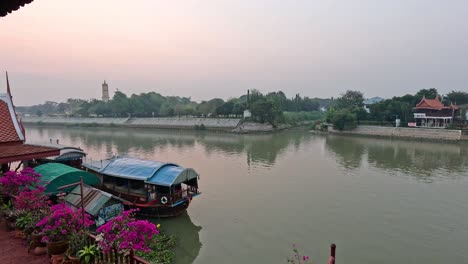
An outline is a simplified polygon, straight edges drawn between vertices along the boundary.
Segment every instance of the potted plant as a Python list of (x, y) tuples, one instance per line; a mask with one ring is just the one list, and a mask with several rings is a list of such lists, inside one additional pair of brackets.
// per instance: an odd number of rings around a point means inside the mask
[(96, 231), (99, 234), (95, 237), (99, 247), (105, 253), (111, 252), (112, 250), (117, 249), (117, 252), (121, 254), (127, 255), (131, 252), (149, 252), (152, 250), (148, 247), (152, 242), (153, 237), (159, 233), (159, 231), (155, 225), (146, 220), (135, 220), (135, 213), (139, 209), (133, 210), (125, 211), (120, 215), (112, 219), (105, 224), (99, 227)]
[(20, 210), (12, 209), (7, 212), (5, 217), (8, 230), (15, 230), (16, 226), (16, 221), (24, 212)]
[(5, 223), (7, 230), (12, 230), (11, 227), (11, 223), (10, 216), (12, 215), (13, 211), (13, 204), (10, 199), (7, 203), (3, 203), (0, 208), (2, 217), (5, 219)]
[(98, 253), (98, 249), (97, 249), (96, 245), (92, 245), (88, 246), (84, 246), (81, 250), (78, 251), (78, 256), (80, 260), (80, 261), (84, 261), (84, 263), (88, 264), (93, 262), (95, 257)]
[(26, 213), (26, 214), (19, 216), (16, 220), (16, 226), (15, 224), (16, 232), (16, 237), (18, 238), (22, 238), (22, 239), (26, 238), (25, 231), (27, 227), (31, 225), (33, 221), (32, 217), (30, 213)]
[(28, 167), (23, 170), (19, 172), (11, 171), (6, 172), (0, 179), (0, 184), (2, 187), (2, 191), (4, 196), (12, 198), (18, 195), (21, 191), (30, 189), (34, 189), (40, 180), (40, 175), (36, 173), (33, 169)]
[(71, 264), (79, 264), (80, 262), (78, 255), (78, 252), (86, 246), (86, 242), (88, 234), (84, 232), (74, 232), (70, 237), (69, 243), (69, 247), (67, 253), (67, 258)]
[(47, 243), (47, 246), (49, 255), (56, 255), (65, 253), (69, 246), (69, 240), (70, 236), (73, 232), (77, 232), (92, 225), (93, 223), (88, 214), (85, 214), (84, 224), (82, 218), (81, 209), (75, 210), (63, 203), (51, 206), (49, 214), (36, 224), (37, 228), (41, 228), (44, 235), (41, 241)]
[(8, 200), (8, 202), (4, 203), (0, 206), (0, 210), (3, 217), (7, 217), (6, 216), (11, 209), (12, 211), (13, 205), (13, 204), (11, 200)]

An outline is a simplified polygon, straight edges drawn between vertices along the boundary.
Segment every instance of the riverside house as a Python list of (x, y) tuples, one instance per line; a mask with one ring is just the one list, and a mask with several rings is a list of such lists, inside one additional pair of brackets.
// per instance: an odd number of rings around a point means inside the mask
[(422, 99), (413, 109), (415, 122), (408, 124), (409, 126), (431, 128), (445, 128), (452, 124), (458, 112), (458, 106), (452, 103), (448, 106), (445, 106), (440, 100), (439, 95), (434, 99), (427, 99), (424, 95)]

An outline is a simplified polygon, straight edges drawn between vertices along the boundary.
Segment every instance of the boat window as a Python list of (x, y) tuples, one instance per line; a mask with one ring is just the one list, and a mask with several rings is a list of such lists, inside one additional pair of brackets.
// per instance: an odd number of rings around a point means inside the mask
[(113, 186), (115, 182), (115, 178), (114, 177), (110, 177), (105, 175), (103, 175), (103, 185), (107, 187), (108, 188), (112, 188), (112, 186)]
[(156, 185), (156, 192), (159, 194), (168, 194), (170, 193), (169, 188), (170, 187)]
[(198, 187), (198, 183), (197, 178), (193, 178), (195, 179), (192, 179), (188, 181), (184, 182), (186, 184), (191, 186)]
[(123, 178), (116, 177), (115, 179), (115, 183), (117, 187), (126, 188), (128, 187), (128, 180)]
[(130, 192), (137, 193), (145, 194), (146, 192), (145, 188), (144, 183), (143, 181), (133, 180), (129, 180), (130, 186)]

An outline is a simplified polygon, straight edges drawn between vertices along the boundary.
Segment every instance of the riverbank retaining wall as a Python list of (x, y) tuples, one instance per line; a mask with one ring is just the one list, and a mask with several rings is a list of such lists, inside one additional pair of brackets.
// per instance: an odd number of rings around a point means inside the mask
[(461, 130), (437, 129), (423, 128), (414, 128), (392, 127), (366, 126), (359, 126), (352, 130), (342, 131), (336, 130), (331, 126), (328, 127), (328, 132), (338, 134), (356, 135), (365, 136), (390, 137), (433, 140), (458, 141), (464, 139), (462, 136)]
[(59, 125), (106, 126), (138, 127), (169, 129), (199, 129), (203, 127), (210, 130), (232, 130), (238, 126), (241, 122), (241, 119), (219, 118), (192, 118), (188, 117), (146, 118), (76, 118), (54, 117), (26, 117), (22, 119), (23, 123), (28, 124), (51, 125)]
[(232, 132), (239, 133), (239, 134), (248, 133), (264, 133), (273, 132), (274, 130), (273, 126), (270, 124), (265, 123), (265, 124), (253, 122), (243, 122), (240, 124), (235, 128), (234, 128)]

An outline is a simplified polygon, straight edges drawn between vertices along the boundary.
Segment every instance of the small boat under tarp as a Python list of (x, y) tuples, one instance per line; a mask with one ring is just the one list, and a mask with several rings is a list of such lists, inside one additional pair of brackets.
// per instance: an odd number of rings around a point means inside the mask
[(169, 163), (125, 157), (115, 157), (105, 160), (85, 162), (82, 165), (85, 170), (96, 175), (101, 178), (101, 189), (125, 200), (130, 201), (127, 205), (136, 207), (140, 209), (140, 213), (155, 216), (164, 217), (177, 216), (187, 209), (193, 197), (200, 195), (198, 188), (198, 184), (199, 174), (194, 170), (189, 168), (185, 168), (173, 163)]

